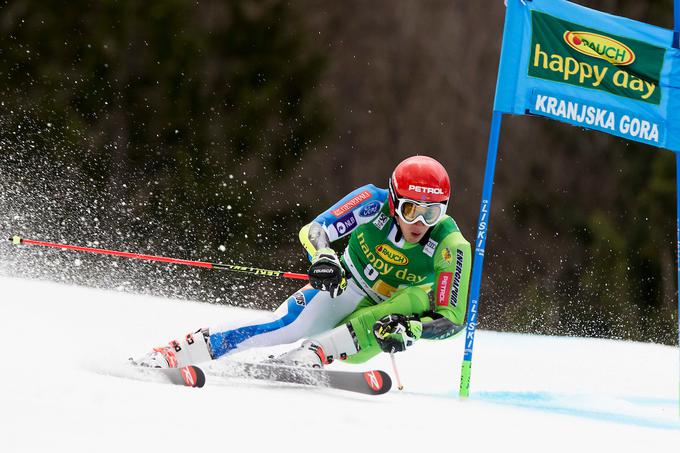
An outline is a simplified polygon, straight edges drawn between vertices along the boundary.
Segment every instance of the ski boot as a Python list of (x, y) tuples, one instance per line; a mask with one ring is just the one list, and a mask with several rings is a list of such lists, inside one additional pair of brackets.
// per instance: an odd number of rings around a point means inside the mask
[(212, 359), (212, 354), (210, 350), (208, 329), (199, 329), (197, 332), (188, 334), (183, 340), (179, 341), (173, 340), (166, 346), (155, 348), (150, 352), (138, 359), (130, 359), (132, 365), (155, 368), (180, 368), (189, 365), (204, 362)]
[(270, 357), (270, 359), (266, 361), (268, 363), (299, 367), (321, 368), (332, 361), (327, 358), (321, 345), (311, 340), (307, 340), (302, 343), (300, 347), (292, 350), (277, 357)]

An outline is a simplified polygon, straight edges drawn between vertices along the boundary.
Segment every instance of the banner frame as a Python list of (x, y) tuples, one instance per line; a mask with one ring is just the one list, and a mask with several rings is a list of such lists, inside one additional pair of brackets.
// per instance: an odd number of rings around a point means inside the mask
[[(494, 180), (503, 113), (494, 108), (492, 115), (483, 184), (482, 197), (474, 245), (475, 250), (468, 301), (465, 337), (464, 342), (465, 346), (460, 379), (459, 397), (468, 398), (470, 391), (471, 369), (474, 341), (478, 317), (478, 307), (485, 249), (490, 227), (490, 215), (491, 199)], [(678, 350), (679, 354), (678, 373), (678, 413), (680, 417), (680, 152), (674, 152), (676, 161), (676, 248), (678, 319)], [(672, 46), (680, 50), (680, 0), (674, 0), (674, 29)], [(507, 37), (506, 33), (509, 25), (506, 12), (504, 23), (503, 43)], [(499, 72), (497, 78), (496, 94), (500, 83), (501, 62), (499, 61)], [(533, 0), (519, 0), (525, 5)]]

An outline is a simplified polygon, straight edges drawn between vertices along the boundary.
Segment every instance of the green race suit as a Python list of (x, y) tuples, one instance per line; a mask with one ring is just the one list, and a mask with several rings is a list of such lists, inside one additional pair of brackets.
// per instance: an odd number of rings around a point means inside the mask
[(300, 233), (301, 242), (310, 256), (336, 240), (349, 236), (349, 242), (341, 258), (348, 275), (366, 293), (355, 309), (338, 324), (350, 325), (358, 352), (347, 357), (348, 362), (363, 362), (381, 351), (371, 329), (375, 321), (388, 314), (399, 314), (416, 317), (423, 323), (422, 339), (445, 339), (462, 330), (464, 324), (471, 260), (470, 246), (451, 217), (446, 216), (431, 228), (419, 244), (405, 241), (395, 220), (391, 215), (386, 190), (367, 185), (354, 191), (302, 229)]

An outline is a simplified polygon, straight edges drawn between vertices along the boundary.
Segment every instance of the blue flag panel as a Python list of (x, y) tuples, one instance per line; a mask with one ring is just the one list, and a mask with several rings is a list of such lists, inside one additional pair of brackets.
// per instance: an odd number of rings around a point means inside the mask
[(508, 0), (499, 73), (494, 109), (504, 113), (538, 115), (675, 151), (680, 151), (680, 50), (673, 48), (673, 31), (586, 8), (563, 0)]

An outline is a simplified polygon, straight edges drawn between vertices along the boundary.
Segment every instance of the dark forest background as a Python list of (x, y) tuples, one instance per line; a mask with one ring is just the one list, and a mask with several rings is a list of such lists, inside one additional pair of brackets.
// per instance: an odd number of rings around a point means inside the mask
[[(469, 240), (475, 235), (504, 13), (502, 0), (393, 0), (324, 2), (267, 0), (57, 1), (3, 1), (0, 12), (0, 234), (194, 259), (298, 271), (307, 269), (296, 232), (302, 225), (355, 187), (371, 182), (384, 188), (392, 168), (402, 159), (417, 152), (437, 157), (448, 168), (453, 182), (452, 214)], [(504, 122), (493, 202), (480, 309), (480, 328), (564, 335), (581, 335), (672, 343), (677, 341), (674, 157), (672, 153), (538, 118), (508, 118)], [(294, 282), (31, 247), (16, 247), (0, 243), (1, 274), (66, 281), (85, 285), (258, 308), (272, 308), (298, 285)], [(582, 5), (672, 28), (672, 0), (579, 0)]]

